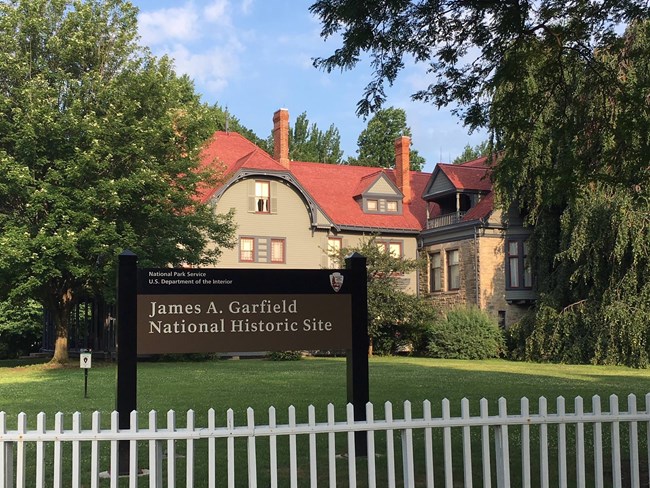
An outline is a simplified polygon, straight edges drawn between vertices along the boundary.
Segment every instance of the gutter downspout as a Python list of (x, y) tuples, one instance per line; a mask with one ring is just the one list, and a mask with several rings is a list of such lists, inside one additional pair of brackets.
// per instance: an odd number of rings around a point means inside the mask
[(476, 304), (479, 309), (481, 309), (479, 298), (479, 286), (478, 253), (479, 252), (477, 235), (478, 231), (478, 224), (474, 226), (474, 248), (475, 254), (474, 258), (475, 272), (475, 292)]

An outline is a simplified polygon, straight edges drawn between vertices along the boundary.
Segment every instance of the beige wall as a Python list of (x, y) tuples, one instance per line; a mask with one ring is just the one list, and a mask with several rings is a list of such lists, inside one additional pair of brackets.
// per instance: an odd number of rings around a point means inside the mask
[[(362, 239), (370, 237), (371, 233), (365, 234), (361, 232), (340, 232), (335, 234), (331, 228), (313, 229), (307, 205), (300, 195), (292, 186), (279, 182), (274, 187), (277, 200), (277, 212), (270, 214), (253, 213), (248, 211), (249, 187), (248, 180), (242, 180), (232, 185), (222, 194), (215, 207), (216, 212), (225, 213), (234, 208), (236, 225), (236, 246), (232, 249), (224, 249), (217, 266), (227, 268), (270, 268), (315, 269), (327, 267), (327, 254), (328, 237), (342, 238), (342, 247), (353, 247), (359, 244)], [(286, 260), (285, 264), (239, 262), (239, 236), (286, 238)], [(380, 239), (402, 241), (404, 256), (414, 260), (417, 256), (417, 237), (382, 233)], [(417, 288), (417, 274), (413, 272), (402, 280), (405, 290), (415, 294)], [(322, 225), (325, 219), (322, 213), (318, 212), (318, 226)]]

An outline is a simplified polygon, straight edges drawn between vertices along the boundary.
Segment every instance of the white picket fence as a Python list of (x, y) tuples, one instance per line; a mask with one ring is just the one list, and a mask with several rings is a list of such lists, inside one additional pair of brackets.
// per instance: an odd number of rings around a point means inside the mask
[[(394, 418), (392, 403), (385, 403), (382, 419), (376, 416), (372, 403), (366, 406), (366, 421), (354, 421), (353, 406), (347, 405), (345, 421), (336, 421), (334, 405), (328, 405), (324, 421), (317, 422), (316, 408), (308, 407), (307, 423), (297, 423), (295, 407), (289, 407), (286, 424), (277, 425), (275, 408), (271, 407), (263, 424), (257, 424), (253, 410), (248, 408), (246, 421), (237, 426), (232, 409), (227, 411), (224, 425), (218, 425), (215, 411), (209, 409), (206, 426), (196, 427), (194, 411), (187, 411), (185, 427), (178, 427), (175, 412), (169, 410), (162, 428), (155, 410), (148, 414), (148, 428), (140, 427), (137, 411), (131, 414), (131, 429), (120, 431), (117, 412), (112, 412), (109, 429), (101, 428), (100, 412), (93, 412), (89, 429), (82, 429), (82, 415), (77, 412), (72, 415), (72, 429), (64, 429), (64, 415), (55, 414), (53, 429), (46, 428), (46, 414), (37, 414), (35, 428), (29, 429), (26, 414), (18, 414), (16, 430), (7, 428), (7, 414), (0, 412), (0, 488), (48, 487), (151, 486), (229, 486), (283, 486), (416, 487), (492, 486), (597, 487), (648, 486), (647, 469), (650, 458), (650, 393), (645, 398), (645, 411), (637, 410), (637, 397), (628, 395), (626, 411), (619, 411), (619, 398), (613, 394), (609, 399), (609, 412), (602, 411), (600, 396), (592, 397), (591, 412), (585, 412), (582, 397), (575, 398), (572, 412), (567, 411), (564, 398), (558, 398), (553, 412), (549, 412), (546, 398), (540, 398), (534, 414), (526, 397), (520, 400), (519, 414), (509, 414), (505, 398), (498, 401), (498, 411), (490, 415), (487, 399), (480, 400), (478, 415), (470, 415), (470, 401), (462, 399), (459, 416), (452, 416), (450, 401), (442, 400), (440, 416), (434, 417), (430, 401), (423, 402), (420, 418), (413, 418), (411, 402), (404, 402), (400, 418)], [(129, 471), (121, 480), (118, 476), (119, 441), (128, 441)], [(367, 439), (367, 456), (357, 456), (355, 438), (358, 432)], [(138, 457), (138, 446), (149, 455)], [(142, 476), (142, 464), (148, 467), (147, 476)]]

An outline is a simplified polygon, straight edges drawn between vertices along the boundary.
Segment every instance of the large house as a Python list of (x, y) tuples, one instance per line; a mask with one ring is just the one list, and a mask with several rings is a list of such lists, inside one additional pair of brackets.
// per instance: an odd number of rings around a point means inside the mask
[[(237, 227), (237, 243), (233, 250), (224, 249), (219, 265), (225, 267), (261, 268), (265, 267), (298, 268), (335, 267), (330, 258), (331, 251), (355, 246), (363, 239), (378, 235), (377, 242), (393, 255), (416, 259), (418, 255), (418, 238), (427, 218), (426, 202), (420, 197), (431, 175), (410, 170), (409, 151), (410, 139), (404, 136), (396, 141), (395, 169), (289, 161), (289, 114), (285, 108), (275, 113), (273, 134), (275, 151), (274, 158), (239, 134), (232, 132), (216, 132), (205, 148), (202, 157), (203, 164), (212, 165), (222, 170), (225, 176), (223, 183), (204, 192), (200, 198), (215, 205), (215, 211), (224, 213), (234, 210)], [(404, 289), (413, 293), (417, 292), (419, 275), (414, 272), (399, 281)]]
[(432, 174), (411, 171), (409, 161), (410, 138), (402, 137), (395, 141), (395, 169), (289, 161), (289, 115), (287, 109), (280, 109), (273, 116), (274, 157), (270, 155), (242, 136), (233, 132), (216, 132), (205, 148), (202, 157), (203, 164), (215, 166), (224, 172), (223, 183), (202, 193), (203, 201), (213, 204), (216, 212), (234, 211), (237, 225), (237, 242), (234, 249), (224, 251), (219, 265), (225, 267), (258, 267), (318, 268), (335, 266), (328, 256), (329, 251), (354, 246), (362, 239), (379, 234), (378, 243), (395, 256), (428, 260), (424, 271), (406, 276), (400, 282), (406, 291), (426, 296), (444, 308), (458, 304), (474, 304), (494, 315), (504, 327), (515, 322), (535, 297), (531, 274), (526, 262), (528, 232), (514, 213), (506, 219), (494, 205), (488, 157), (460, 165), (438, 164)]

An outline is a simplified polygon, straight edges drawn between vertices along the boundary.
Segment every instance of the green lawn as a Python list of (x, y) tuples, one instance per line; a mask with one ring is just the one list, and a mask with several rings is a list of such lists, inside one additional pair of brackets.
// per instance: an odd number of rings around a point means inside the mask
[[(402, 415), (404, 399), (413, 402), (413, 416), (420, 417), (422, 401), (428, 399), (433, 403), (434, 415), (440, 415), (442, 398), (451, 400), (452, 415), (459, 415), (461, 398), (469, 398), (472, 413), (478, 413), (479, 400), (484, 397), (489, 400), (492, 414), (496, 414), (496, 403), (501, 396), (507, 398), (509, 413), (519, 413), (519, 399), (525, 395), (531, 400), (531, 411), (536, 412), (538, 397), (548, 397), (550, 410), (555, 411), (555, 397), (562, 395), (567, 399), (567, 411), (573, 411), (573, 399), (580, 394), (585, 400), (585, 410), (591, 411), (591, 397), (598, 393), (603, 399), (603, 410), (609, 411), (608, 397), (612, 394), (620, 395), (620, 410), (627, 410), (627, 395), (634, 392), (639, 398), (639, 409), (644, 410), (643, 397), (650, 389), (650, 372), (619, 367), (548, 365), (499, 361), (456, 361), (413, 358), (371, 358), (370, 363), (370, 395), (378, 418), (383, 418), (383, 402), (392, 401), (396, 418)], [(159, 411), (159, 426), (163, 427), (165, 412), (170, 409), (177, 411), (178, 425), (184, 426), (186, 410), (195, 409), (197, 416), (197, 426), (205, 425), (208, 408), (216, 409), (218, 425), (225, 423), (226, 409), (233, 408), (237, 425), (245, 424), (245, 409), (250, 406), (255, 408), (257, 423), (265, 423), (268, 406), (276, 406), (279, 422), (286, 422), (288, 405), (295, 405), (299, 422), (306, 422), (308, 405), (315, 404), (318, 422), (326, 419), (326, 404), (331, 402), (337, 406), (337, 420), (344, 420), (344, 405), (346, 401), (346, 367), (344, 359), (308, 359), (303, 361), (283, 362), (253, 360), (198, 362), (140, 363), (138, 373), (138, 409), (144, 412), (154, 409)], [(29, 428), (35, 427), (35, 414), (43, 410), (48, 416), (48, 428), (53, 426), (54, 413), (60, 411), (66, 414), (65, 427), (70, 429), (72, 412), (82, 411), (85, 429), (90, 426), (90, 412), (98, 410), (103, 413), (103, 426), (108, 426), (108, 415), (115, 405), (115, 365), (95, 362), (89, 374), (89, 398), (83, 398), (83, 371), (77, 368), (52, 369), (41, 365), (0, 368), (0, 411), (6, 411), (10, 429), (15, 428), (16, 415), (22, 411), (29, 415)], [(264, 441), (258, 441), (259, 465), (264, 466)], [(238, 457), (245, 460), (245, 442), (237, 442)], [(206, 472), (204, 463), (197, 454), (197, 473)], [(306, 456), (306, 441), (298, 440), (302, 456)], [(518, 456), (516, 440), (510, 451), (514, 459)], [(326, 461), (319, 472), (326, 482)], [(345, 436), (340, 440), (340, 451), (345, 451)], [(457, 444), (454, 461), (460, 461), (459, 448)], [(143, 415), (139, 424), (145, 428), (147, 418)], [(477, 430), (472, 437), (477, 443), (480, 438)], [(342, 471), (341, 486), (347, 485)], [(416, 435), (416, 447), (421, 441), (421, 436)], [(474, 469), (477, 476), (481, 466), (477, 464)], [(142, 459), (147, 460), (143, 444)], [(238, 480), (246, 475), (238, 471)]]

